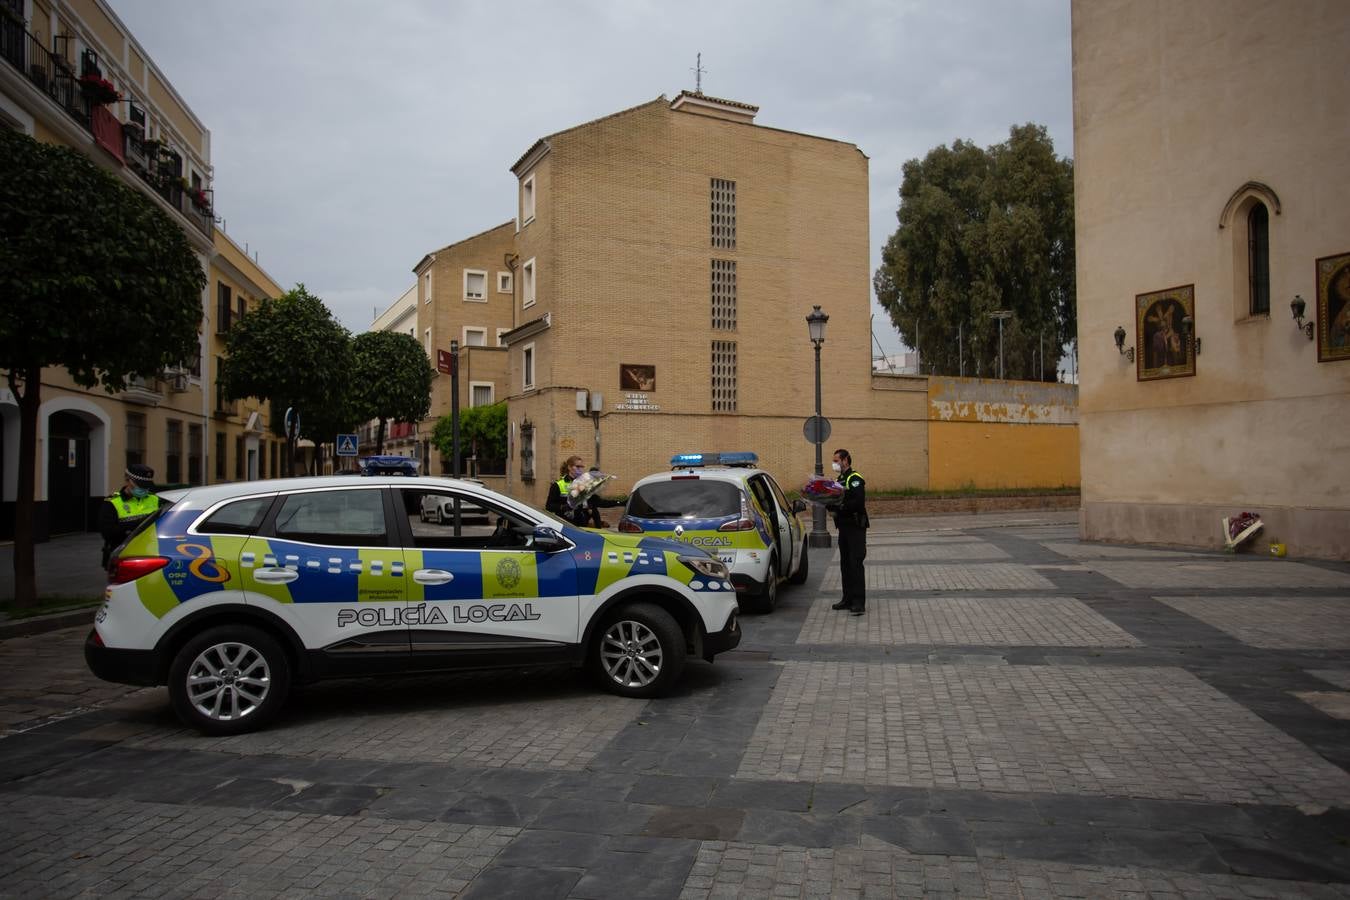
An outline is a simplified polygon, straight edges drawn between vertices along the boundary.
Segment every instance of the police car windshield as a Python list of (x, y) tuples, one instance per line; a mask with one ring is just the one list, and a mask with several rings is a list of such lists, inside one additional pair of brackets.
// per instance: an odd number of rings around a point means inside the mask
[(638, 488), (630, 499), (628, 515), (639, 518), (715, 518), (739, 515), (741, 510), (740, 493), (736, 486), (728, 482), (699, 479), (655, 482)]

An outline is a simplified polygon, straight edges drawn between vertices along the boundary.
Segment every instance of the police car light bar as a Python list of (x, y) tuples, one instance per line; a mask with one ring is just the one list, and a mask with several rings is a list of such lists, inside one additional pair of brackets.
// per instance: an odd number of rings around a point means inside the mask
[(672, 468), (691, 468), (716, 465), (747, 467), (756, 467), (758, 462), (757, 456), (754, 452), (744, 451), (736, 452), (686, 453), (673, 455), (670, 463)]

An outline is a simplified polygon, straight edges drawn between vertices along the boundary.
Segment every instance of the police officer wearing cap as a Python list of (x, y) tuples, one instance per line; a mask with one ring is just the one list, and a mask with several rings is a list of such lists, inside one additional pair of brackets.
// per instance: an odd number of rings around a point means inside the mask
[(831, 607), (836, 610), (849, 610), (852, 615), (861, 617), (865, 612), (866, 600), (864, 562), (866, 555), (866, 530), (870, 524), (865, 507), (865, 482), (861, 474), (853, 470), (850, 452), (841, 448), (833, 453), (833, 468), (840, 483), (844, 488), (843, 496), (834, 514), (839, 546), (842, 587), (842, 599)]
[(129, 465), (125, 472), (126, 480), (119, 492), (107, 498), (100, 508), (99, 519), (99, 528), (104, 540), (102, 551), (102, 565), (106, 569), (112, 553), (145, 518), (158, 510), (161, 503), (160, 498), (152, 492), (154, 473), (150, 466), (138, 463)]

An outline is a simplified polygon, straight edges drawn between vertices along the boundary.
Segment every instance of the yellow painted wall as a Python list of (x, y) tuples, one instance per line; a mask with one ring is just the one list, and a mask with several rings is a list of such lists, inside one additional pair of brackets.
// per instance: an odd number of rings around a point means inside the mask
[(928, 468), (930, 490), (969, 488), (1032, 488), (1077, 487), (1080, 481), (1076, 385), (941, 377), (929, 378)]
[(1079, 451), (1077, 426), (929, 421), (929, 486), (933, 491), (966, 487), (987, 488), (1041, 488), (1079, 485)]

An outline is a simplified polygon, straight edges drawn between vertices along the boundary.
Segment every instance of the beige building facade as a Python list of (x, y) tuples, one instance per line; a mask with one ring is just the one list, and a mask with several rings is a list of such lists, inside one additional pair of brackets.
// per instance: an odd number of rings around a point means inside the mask
[[(202, 327), (197, 358), (135, 382), (118, 394), (82, 389), (60, 368), (45, 369), (42, 376), (36, 463), (37, 536), (93, 528), (100, 501), (121, 486), (127, 463), (140, 462), (153, 466), (160, 484), (184, 484), (261, 477), (276, 470), (274, 445), (266, 430), (266, 410), (253, 403), (225, 403), (214, 383), (230, 322), (261, 297), (279, 292), (274, 281), (214, 225), (209, 132), (106, 3), (95, 0), (21, 0), (0, 11), (0, 124), (43, 141), (73, 147), (148, 196), (182, 228), (208, 277), (202, 297)], [(19, 419), (14, 397), (0, 389), (0, 537), (12, 533), (18, 478)], [(122, 98), (115, 102), (97, 102), (95, 88), (104, 82)]]
[[(1258, 0), (1200, 0), (1182, 4), (1133, 0), (1074, 0), (1072, 7), (1083, 536), (1090, 539), (1221, 547), (1221, 518), (1245, 511), (1258, 512), (1266, 526), (1251, 546), (1263, 553), (1269, 543), (1283, 543), (1291, 556), (1350, 559), (1350, 496), (1343, 483), (1350, 452), (1350, 333), (1337, 317), (1350, 319), (1350, 210), (1344, 187), (1350, 120), (1346, 115), (1350, 6), (1340, 2), (1299, 3), (1296, 10)], [(1296, 298), (1306, 304), (1305, 320), (1293, 320)]]
[(504, 337), (509, 350), (510, 450), (508, 490), (540, 504), (561, 463), (574, 453), (618, 476), (621, 486), (668, 465), (672, 453), (700, 450), (751, 450), (787, 485), (799, 484), (814, 468), (814, 447), (803, 437), (803, 421), (814, 412), (814, 368), (805, 317), (818, 304), (832, 317), (822, 352), (823, 410), (834, 426), (825, 451), (847, 444), (874, 485), (891, 487), (925, 483), (926, 393), (898, 382), (877, 390), (871, 370), (869, 308), (868, 158), (853, 144), (755, 125), (756, 107), (685, 92), (672, 101), (663, 98), (542, 138), (511, 169), (518, 178), (516, 327)]

